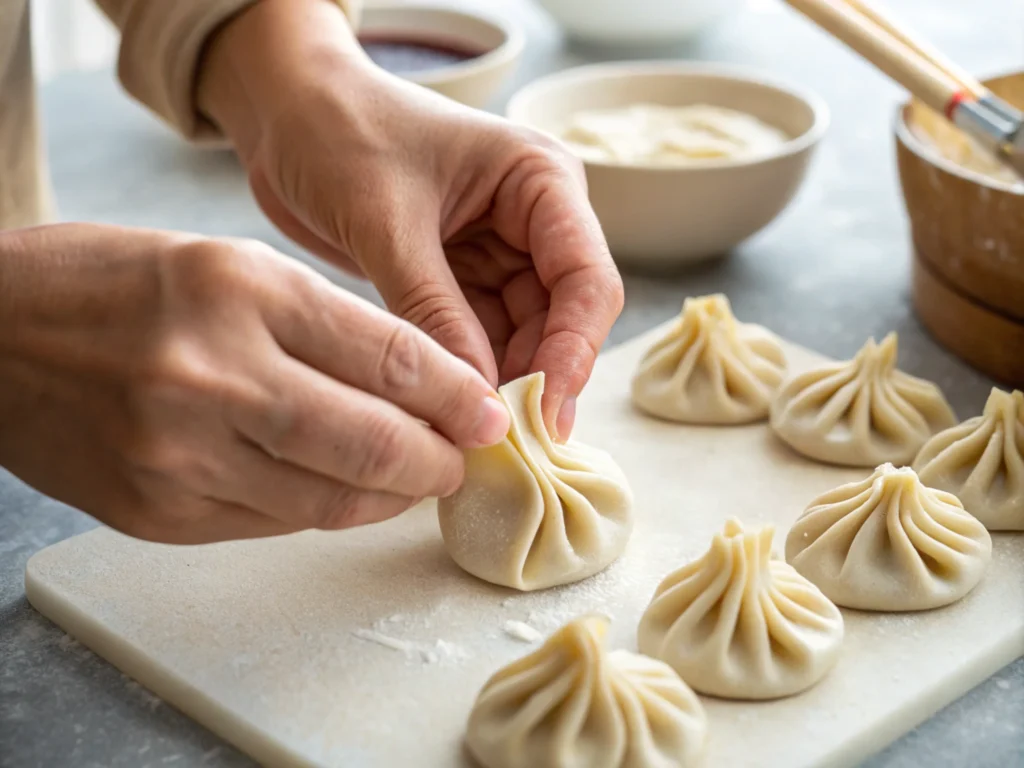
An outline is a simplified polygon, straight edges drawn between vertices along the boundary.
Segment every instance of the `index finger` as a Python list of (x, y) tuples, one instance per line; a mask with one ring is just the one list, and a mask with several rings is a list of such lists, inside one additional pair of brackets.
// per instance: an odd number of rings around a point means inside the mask
[(267, 310), (268, 322), (275, 339), (288, 354), (337, 381), (380, 398), (425, 421), (461, 448), (478, 447), (501, 441), (508, 429), (508, 413), (487, 380), (470, 364), (452, 354), (416, 326), (339, 289), (324, 279), (310, 280), (300, 273), (297, 280), (282, 281), (282, 289), (292, 288), (299, 301), (284, 296)]
[(550, 304), (540, 343), (531, 366), (531, 371), (543, 370), (546, 376), (543, 408), (547, 424), (560, 439), (566, 439), (571, 431), (575, 413), (575, 401), (589, 378), (598, 353), (622, 308), (624, 299), (622, 282), (583, 186), (567, 172), (562, 176), (556, 175), (539, 191), (528, 222), (528, 243), (538, 277), (550, 293)]

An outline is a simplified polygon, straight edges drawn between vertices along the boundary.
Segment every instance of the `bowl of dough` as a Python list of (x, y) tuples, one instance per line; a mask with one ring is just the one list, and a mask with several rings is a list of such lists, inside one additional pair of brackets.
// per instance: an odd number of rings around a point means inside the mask
[(741, 69), (700, 64), (643, 62), (593, 65), (568, 70), (533, 82), (512, 96), (507, 112), (510, 119), (557, 136), (584, 161), (591, 201), (617, 263), (665, 267), (725, 254), (770, 224), (791, 202), (805, 178), (815, 148), (827, 129), (828, 111), (822, 101), (810, 93)]
[[(913, 252), (912, 293), (915, 308), (924, 326), (947, 348), (991, 377), (1020, 388), (1024, 383), (1024, 274), (1024, 180), (945, 119), (922, 104), (912, 101), (899, 108), (895, 128), (900, 181), (911, 227)], [(993, 92), (1019, 108), (1024, 107), (1024, 72), (991, 79), (985, 83)]]

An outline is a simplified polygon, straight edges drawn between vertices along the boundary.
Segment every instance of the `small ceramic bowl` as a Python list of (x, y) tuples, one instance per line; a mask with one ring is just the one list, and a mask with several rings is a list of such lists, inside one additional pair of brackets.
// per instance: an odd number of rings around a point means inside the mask
[[(917, 102), (904, 104), (896, 114), (895, 129), (900, 182), (911, 227), (914, 254), (912, 291), (915, 309), (923, 324), (940, 343), (971, 364), (1001, 382), (1024, 388), (1024, 251), (1024, 185), (1007, 173), (1005, 180), (993, 179), (968, 169), (949, 158), (966, 157), (969, 150), (966, 139), (942, 117)], [(985, 81), (990, 90), (1018, 107), (1024, 106), (1024, 72)]]
[(472, 107), (483, 108), (489, 104), (502, 86), (515, 71), (524, 47), (524, 35), (511, 23), (488, 15), (445, 7), (399, 2), (378, 2), (364, 8), (359, 34), (362, 42), (411, 44), (459, 54), (464, 60), (425, 69), (393, 70), (395, 74)]
[(608, 46), (664, 45), (692, 38), (728, 15), (739, 12), (744, 5), (742, 0), (611, 0), (537, 0), (572, 38), (585, 42)]
[(580, 110), (616, 108), (642, 102), (673, 106), (708, 104), (745, 112), (783, 131), (790, 139), (769, 153), (752, 159), (708, 159), (681, 167), (658, 167), (585, 161), (590, 197), (615, 260), (622, 265), (667, 266), (696, 261), (724, 254), (769, 224), (791, 201), (805, 177), (814, 148), (827, 130), (828, 112), (823, 102), (810, 93), (731, 67), (684, 63), (622, 63), (581, 67), (535, 81), (514, 95), (508, 107), (509, 119), (558, 135), (572, 115)]

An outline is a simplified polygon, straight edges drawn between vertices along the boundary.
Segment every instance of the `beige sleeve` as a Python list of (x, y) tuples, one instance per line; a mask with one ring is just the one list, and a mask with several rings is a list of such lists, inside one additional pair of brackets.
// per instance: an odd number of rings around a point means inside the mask
[[(195, 102), (195, 86), (198, 64), (208, 37), (226, 21), (259, 0), (96, 0), (99, 7), (121, 31), (118, 71), (119, 78), (128, 92), (150, 108), (189, 139), (215, 138), (217, 129), (198, 112)], [(355, 27), (363, 0), (336, 0)]]

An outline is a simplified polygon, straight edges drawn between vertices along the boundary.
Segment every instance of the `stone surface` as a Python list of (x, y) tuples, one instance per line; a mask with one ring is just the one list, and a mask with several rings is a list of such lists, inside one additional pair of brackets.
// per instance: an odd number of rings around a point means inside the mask
[[(789, 339), (835, 357), (849, 356), (870, 336), (897, 329), (901, 337), (901, 368), (939, 383), (962, 417), (979, 412), (991, 384), (926, 337), (909, 309), (907, 233), (895, 170), (891, 126), (900, 90), (773, 0), (751, 0), (746, 11), (693, 43), (656, 54), (661, 57), (730, 61), (813, 88), (829, 102), (833, 122), (805, 188), (783, 217), (728, 258), (674, 275), (626, 274), (627, 306), (610, 339), (616, 344), (675, 314), (686, 295), (725, 291), (741, 319), (763, 323)], [(251, 760), (164, 704), (38, 616), (25, 602), (22, 583), (24, 563), (35, 550), (94, 526), (87, 516), (36, 494), (0, 471), (0, 768), (68, 766), (251, 766)], [(287, 253), (306, 258), (258, 214), (236, 162), (229, 154), (189, 149), (119, 92), (108, 74), (64, 77), (46, 88), (43, 95), (53, 170), (63, 218), (261, 238)], [(867, 762), (873, 768), (923, 766), (1024, 766), (1024, 663), (1021, 659)], [(892, 0), (893, 11), (972, 71), (990, 75), (1021, 65), (1021, 6), (1011, 0), (986, 0), (983, 15), (958, 0)], [(522, 22), (531, 40), (517, 84), (553, 69), (595, 60), (649, 56), (651, 52), (594, 50), (563, 43), (551, 22), (524, 0), (493, 0), (487, 5)], [(327, 274), (363, 296), (377, 300), (372, 288), (318, 265)]]

